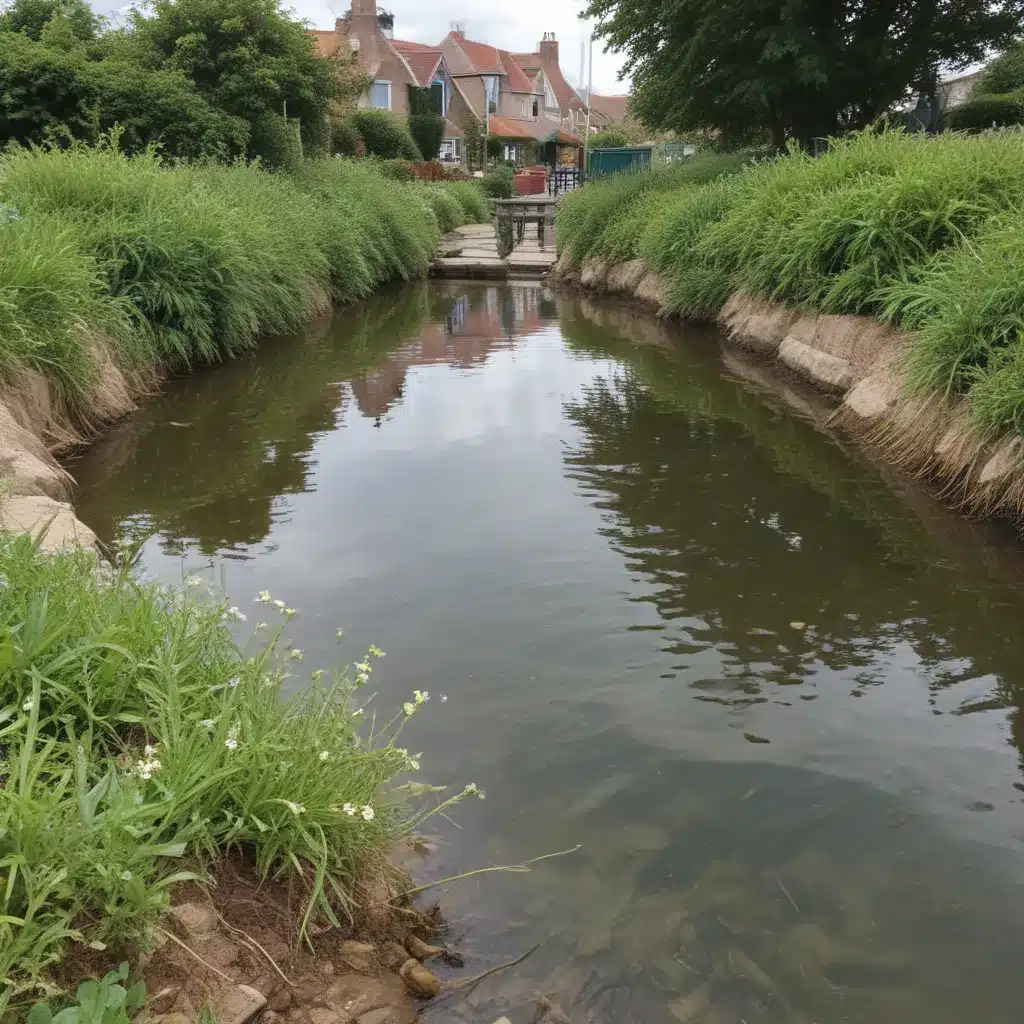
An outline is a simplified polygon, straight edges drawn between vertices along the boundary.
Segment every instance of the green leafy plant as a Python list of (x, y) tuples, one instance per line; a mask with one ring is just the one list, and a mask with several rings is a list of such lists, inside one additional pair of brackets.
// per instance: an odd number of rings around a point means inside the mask
[(36, 1003), (28, 1014), (27, 1024), (128, 1024), (132, 1016), (144, 1003), (147, 989), (142, 981), (127, 989), (121, 984), (129, 978), (129, 968), (127, 963), (122, 963), (118, 969), (110, 972), (103, 979), (83, 982), (76, 990), (74, 1004), (61, 1010), (54, 1015), (45, 1003)]

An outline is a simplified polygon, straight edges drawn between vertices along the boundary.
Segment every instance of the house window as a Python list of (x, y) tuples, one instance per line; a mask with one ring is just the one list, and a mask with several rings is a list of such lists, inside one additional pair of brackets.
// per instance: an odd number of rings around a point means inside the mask
[(544, 85), (545, 107), (552, 109), (559, 107), (557, 99), (550, 84), (545, 77)]
[(525, 118), (529, 116), (529, 102), (527, 98), (521, 97), (519, 102), (520, 114), (521, 117)]
[(489, 113), (496, 113), (498, 108), (498, 104), (500, 84), (498, 76), (483, 76), (483, 80), (484, 84)]
[(455, 163), (460, 163), (462, 158), (462, 138), (448, 139), (443, 141), (440, 150), (440, 159), (442, 162)]
[(389, 110), (391, 109), (391, 81), (375, 81), (371, 84), (370, 93), (370, 105), (375, 108)]
[(443, 79), (435, 79), (430, 86), (431, 99), (434, 105), (435, 111), (443, 116), (447, 115), (447, 108), (445, 92), (445, 85)]
[(523, 153), (523, 145), (518, 143), (506, 143), (504, 147), (504, 159), (518, 164), (522, 163)]
[(539, 101), (535, 98), (532, 104), (532, 114), (533, 118), (537, 118), (539, 114)]

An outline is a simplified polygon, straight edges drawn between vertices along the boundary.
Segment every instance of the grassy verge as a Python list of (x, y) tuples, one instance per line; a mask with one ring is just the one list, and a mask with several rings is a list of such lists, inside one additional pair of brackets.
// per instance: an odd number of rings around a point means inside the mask
[(1007, 428), (1024, 429), (1024, 290), (1014, 269), (1022, 253), (1024, 197), (1024, 134), (1013, 130), (973, 136), (948, 133), (938, 136), (909, 135), (901, 132), (865, 133), (835, 143), (828, 153), (817, 159), (798, 153), (737, 168), (709, 158), (675, 170), (623, 176), (590, 185), (565, 200), (559, 214), (559, 244), (564, 260), (575, 264), (590, 256), (614, 262), (640, 257), (665, 277), (670, 312), (699, 319), (714, 316), (737, 289), (824, 313), (869, 315), (891, 322), (912, 333), (907, 386), (917, 394), (967, 395), (974, 428), (984, 437), (995, 437)]
[[(288, 875), (307, 895), (303, 928), (315, 917), (335, 922), (354, 910), (354, 882), (370, 855), (385, 855), (396, 837), (423, 819), (409, 816), (388, 783), (420, 766), (398, 743), (404, 727), (428, 696), (416, 693), (394, 719), (381, 725), (360, 699), (380, 652), (375, 647), (348, 672), (309, 671), (301, 652), (288, 645), (282, 631), (293, 611), (264, 593), (246, 611), (262, 618), (244, 651), (233, 640), (227, 624), (247, 614), (215, 602), (198, 584), (179, 594), (139, 582), (127, 571), (98, 573), (94, 557), (82, 552), (44, 557), (27, 537), (0, 539), (0, 768), (5, 781), (0, 796), (0, 1017), (53, 992), (46, 974), (74, 942), (115, 949), (149, 942), (176, 882), (202, 875), (207, 864), (230, 849), (247, 850), (264, 877)], [(300, 696), (282, 701), (282, 683), (300, 671), (310, 679)]]
[(292, 174), (271, 174), (254, 165), (167, 167), (152, 152), (129, 158), (109, 144), (63, 150), (9, 150), (0, 159), (0, 378), (10, 384), (27, 369), (41, 374), (53, 384), (71, 418), (85, 423), (102, 375), (98, 347), (109, 350), (123, 375), (140, 383), (161, 372), (182, 370), (228, 357), (252, 345), (261, 334), (291, 332), (331, 302), (348, 302), (365, 296), (385, 281), (423, 276), (441, 232), (478, 218), (484, 201), (477, 188), (389, 181), (372, 163), (335, 159), (305, 162)]

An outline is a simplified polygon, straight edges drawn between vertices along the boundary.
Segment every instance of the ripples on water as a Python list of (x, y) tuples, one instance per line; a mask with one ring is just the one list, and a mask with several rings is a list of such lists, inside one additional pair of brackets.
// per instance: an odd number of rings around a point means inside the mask
[(270, 340), (252, 357), (176, 382), (72, 466), (81, 486), (78, 512), (106, 540), (148, 534), (142, 564), (165, 580), (204, 570), (240, 604), (265, 586), (301, 610), (293, 632), (311, 667), (335, 660), (334, 629), (345, 625), (355, 653), (374, 640), (389, 651), (377, 701), (388, 710), (415, 687), (449, 695), (414, 722), (428, 780), (480, 783), (489, 799), (437, 824), (439, 850), (415, 870), (434, 877), (582, 845), (580, 852), (519, 875), (484, 874), (443, 895), (454, 938), (474, 972), (540, 943), (531, 959), (426, 1015), (429, 1021), (531, 1020), (536, 995), (547, 991), (576, 1021), (725, 1024), (861, 1021), (882, 1024), (1018, 1020), (1023, 995), (1021, 926), (1022, 561), (1013, 537), (944, 512), (926, 493), (831, 436), (822, 403), (720, 348), (716, 337), (528, 286), (430, 285), (387, 294), (314, 325), (302, 337)]

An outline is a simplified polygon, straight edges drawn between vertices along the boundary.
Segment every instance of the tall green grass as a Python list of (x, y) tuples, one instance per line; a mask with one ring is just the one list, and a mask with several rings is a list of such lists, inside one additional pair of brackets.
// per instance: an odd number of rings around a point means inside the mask
[(744, 167), (742, 171), (676, 181), (655, 172), (595, 182), (562, 201), (558, 217), (559, 245), (566, 263), (577, 264), (591, 254), (617, 263), (638, 256), (662, 274), (668, 286), (667, 310), (685, 317), (712, 318), (736, 289), (824, 313), (871, 315), (909, 330), (914, 340), (908, 358), (908, 386), (919, 393), (968, 394), (976, 426), (989, 437), (1009, 427), (1024, 431), (1024, 358), (1021, 354), (1024, 296), (1017, 272), (1024, 249), (1024, 134), (1011, 129), (973, 136), (951, 133), (931, 137), (894, 131), (866, 132), (838, 141), (819, 159), (797, 152)]
[[(291, 612), (264, 594), (246, 610), (267, 620), (243, 650), (233, 639), (226, 622), (239, 622), (246, 614), (217, 602), (198, 585), (179, 593), (140, 583), (127, 570), (98, 574), (94, 558), (81, 550), (45, 557), (28, 537), (0, 538), (0, 811), (0, 1014), (53, 990), (47, 973), (74, 942), (117, 948), (150, 941), (176, 882), (202, 876), (210, 860), (234, 848), (250, 854), (261, 877), (289, 876), (305, 900), (302, 929), (315, 917), (336, 923), (355, 908), (355, 881), (370, 855), (385, 854), (398, 835), (423, 819), (409, 816), (388, 783), (419, 765), (398, 743), (410, 716), (423, 706), (419, 695), (385, 725), (363, 712), (363, 690), (380, 652), (374, 648), (348, 672), (328, 673), (308, 665), (282, 634)], [(309, 683), (299, 696), (283, 700), (281, 683), (304, 668)]]
[(637, 256), (641, 236), (664, 194), (689, 186), (695, 186), (738, 170), (750, 161), (751, 155), (746, 153), (704, 155), (689, 161), (658, 166), (652, 169), (625, 172), (592, 182), (583, 189), (570, 193), (560, 201), (558, 216), (558, 248), (574, 266), (591, 257), (613, 262), (624, 262)]
[(271, 174), (254, 165), (164, 165), (153, 152), (125, 158), (111, 141), (96, 148), (9, 150), (0, 159), (0, 200), (11, 213), (0, 219), (0, 375), (9, 380), (28, 368), (56, 383), (72, 414), (88, 411), (89, 397), (99, 382), (91, 348), (99, 339), (111, 347), (118, 367), (127, 372), (186, 369), (228, 357), (252, 345), (261, 334), (291, 332), (328, 303), (359, 299), (387, 280), (423, 276), (440, 233), (439, 222), (465, 219), (458, 196), (386, 180), (369, 162), (308, 161), (291, 174)]

